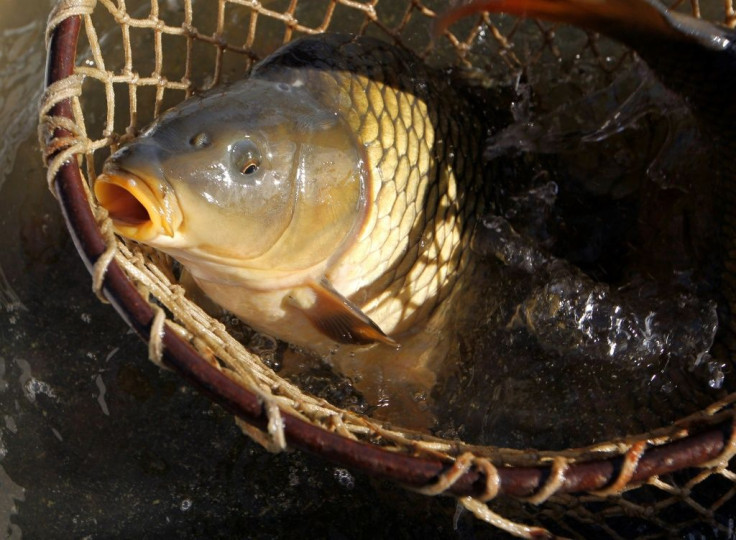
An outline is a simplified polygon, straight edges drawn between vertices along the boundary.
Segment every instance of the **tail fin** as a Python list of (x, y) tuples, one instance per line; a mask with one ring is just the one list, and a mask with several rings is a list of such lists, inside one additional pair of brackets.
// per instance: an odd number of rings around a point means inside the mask
[(728, 31), (705, 21), (668, 11), (659, 0), (471, 0), (451, 9), (439, 17), (435, 26), (435, 33), (440, 34), (459, 19), (477, 12), (502, 12), (523, 17), (529, 17), (570, 24), (598, 32), (618, 40), (636, 49), (645, 42), (657, 39), (684, 41), (695, 41), (708, 48), (719, 49), (725, 48), (731, 41)]

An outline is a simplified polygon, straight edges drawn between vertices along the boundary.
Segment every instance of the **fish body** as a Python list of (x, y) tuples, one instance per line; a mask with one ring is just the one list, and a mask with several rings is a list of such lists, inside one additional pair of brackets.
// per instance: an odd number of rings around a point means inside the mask
[(444, 73), (431, 70), (410, 52), (374, 39), (337, 35), (297, 39), (257, 65), (248, 79), (186, 101), (166, 113), (136, 139), (111, 155), (93, 188), (100, 204), (108, 209), (117, 233), (168, 252), (187, 268), (200, 288), (213, 300), (259, 330), (322, 354), (340, 343), (362, 346), (379, 342), (395, 348), (449, 296), (470, 262), (467, 246), (474, 221), (485, 205), (487, 186), (483, 181), (482, 158), (483, 127), (478, 116)]
[(713, 168), (703, 175), (703, 186), (715, 201), (714, 207), (720, 230), (720, 252), (713, 255), (713, 263), (720, 267), (720, 295), (723, 301), (720, 311), (721, 337), (731, 352), (736, 350), (736, 240), (736, 170), (733, 157), (736, 153), (736, 98), (736, 32), (732, 29), (669, 10), (658, 0), (473, 0), (452, 8), (440, 17), (435, 30), (439, 33), (460, 18), (479, 12), (500, 12), (570, 24), (598, 32), (621, 42), (635, 51), (647, 64), (664, 85), (684, 98), (703, 131), (712, 141)]

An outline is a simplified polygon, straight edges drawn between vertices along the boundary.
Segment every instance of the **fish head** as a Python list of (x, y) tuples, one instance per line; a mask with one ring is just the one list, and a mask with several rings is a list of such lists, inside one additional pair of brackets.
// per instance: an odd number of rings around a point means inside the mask
[(359, 229), (366, 213), (367, 173), (363, 150), (350, 128), (334, 108), (315, 98), (302, 84), (252, 79), (187, 101), (166, 113), (135, 140), (122, 147), (108, 159), (93, 188), (99, 203), (108, 210), (117, 234), (164, 250), (204, 278), (215, 279), (235, 273), (242, 279), (254, 274), (288, 277), (323, 266), (340, 254)]

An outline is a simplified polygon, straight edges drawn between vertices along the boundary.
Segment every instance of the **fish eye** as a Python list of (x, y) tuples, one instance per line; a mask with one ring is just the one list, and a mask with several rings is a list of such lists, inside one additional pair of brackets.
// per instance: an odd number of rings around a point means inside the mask
[(256, 144), (249, 140), (244, 140), (232, 146), (232, 156), (233, 164), (239, 172), (245, 175), (253, 175), (260, 169), (262, 160), (260, 152)]
[(258, 169), (259, 164), (254, 161), (250, 161), (252, 162), (247, 163), (244, 170), (242, 170), (243, 173), (247, 175), (255, 173)]
[(191, 137), (189, 141), (190, 145), (196, 148), (204, 148), (210, 145), (210, 140), (209, 135), (205, 132), (200, 132)]

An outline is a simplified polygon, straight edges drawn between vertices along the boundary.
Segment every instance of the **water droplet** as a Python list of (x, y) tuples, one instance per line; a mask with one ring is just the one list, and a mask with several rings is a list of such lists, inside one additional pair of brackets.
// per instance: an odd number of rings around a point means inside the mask
[(13, 433), (17, 433), (17, 426), (14, 419), (10, 416), (9, 415), (5, 415), (5, 419), (4, 417), (6, 427), (9, 431)]
[(102, 378), (101, 374), (98, 374), (95, 379), (95, 383), (99, 391), (97, 398), (98, 403), (103, 412), (107, 416), (109, 416), (109, 410), (107, 404), (105, 400), (106, 387)]
[(110, 360), (119, 350), (119, 347), (115, 347), (114, 349), (110, 351), (105, 358), (105, 360), (106, 362)]
[(289, 473), (289, 485), (293, 487), (298, 486), (300, 483), (300, 479), (298, 473), (295, 469), (291, 469)]
[(457, 531), (458, 529), (458, 523), (460, 518), (464, 512), (465, 511), (465, 507), (461, 504), (458, 502), (456, 506), (455, 512), (453, 518), (453, 530)]

